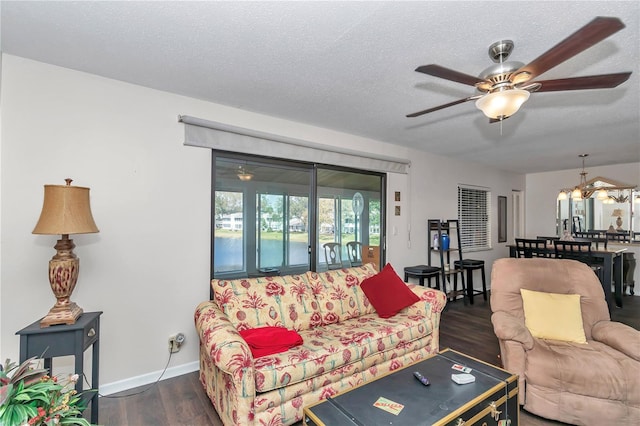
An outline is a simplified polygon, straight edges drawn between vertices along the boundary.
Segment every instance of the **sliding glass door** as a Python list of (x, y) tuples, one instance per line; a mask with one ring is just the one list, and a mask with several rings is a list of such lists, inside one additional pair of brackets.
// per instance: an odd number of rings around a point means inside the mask
[(250, 161), (243, 158), (214, 156), (214, 199), (213, 266), (212, 271), (214, 276), (245, 276), (299, 272), (309, 271), (310, 265), (309, 251), (310, 237), (308, 222), (309, 218), (312, 166), (271, 161)]
[(347, 243), (379, 247), (382, 234), (384, 174), (332, 168), (318, 165), (220, 153), (213, 151), (213, 200), (212, 277), (235, 277), (298, 273), (310, 270), (325, 270), (324, 243), (338, 242), (343, 268), (355, 263), (348, 258)]
[[(318, 270), (322, 270), (328, 267), (325, 244), (330, 243), (339, 243), (340, 255), (343, 266), (347, 267), (362, 261), (362, 248), (371, 246), (380, 251), (381, 231), (381, 209), (384, 191), (384, 175), (379, 173), (373, 173), (318, 166), (317, 171), (318, 215), (318, 241), (317, 260)], [(349, 246), (355, 247), (355, 251), (349, 251)]]
[(309, 234), (307, 225), (309, 206), (309, 195), (293, 195), (283, 190), (282, 194), (257, 193), (257, 215), (256, 219), (260, 224), (257, 233), (258, 270), (298, 267), (309, 268)]

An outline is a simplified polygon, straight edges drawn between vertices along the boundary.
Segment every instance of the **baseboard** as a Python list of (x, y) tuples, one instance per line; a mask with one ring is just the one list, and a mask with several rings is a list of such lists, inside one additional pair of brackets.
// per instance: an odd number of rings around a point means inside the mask
[[(162, 373), (162, 369), (157, 371), (148, 373), (143, 375), (137, 376), (114, 382), (100, 385), (99, 392), (102, 395), (108, 395), (150, 384), (156, 382)], [(195, 361), (189, 363), (167, 368), (167, 369), (161, 380), (167, 379), (199, 370), (199, 361)]]

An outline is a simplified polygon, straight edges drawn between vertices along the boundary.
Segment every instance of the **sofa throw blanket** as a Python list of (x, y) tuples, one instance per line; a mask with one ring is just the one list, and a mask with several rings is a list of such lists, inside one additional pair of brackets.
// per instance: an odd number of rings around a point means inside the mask
[(302, 344), (304, 339), (294, 330), (289, 330), (282, 327), (268, 326), (243, 330), (242, 329), (239, 333), (248, 344), (254, 358), (257, 358), (286, 351), (291, 348)]

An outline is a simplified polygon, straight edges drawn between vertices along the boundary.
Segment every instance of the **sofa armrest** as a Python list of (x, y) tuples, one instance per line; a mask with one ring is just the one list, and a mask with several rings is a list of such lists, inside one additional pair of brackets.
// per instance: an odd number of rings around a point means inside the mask
[(428, 288), (415, 284), (407, 284), (410, 289), (422, 300), (409, 307), (410, 310), (415, 309), (420, 309), (424, 314), (424, 307), (425, 305), (420, 302), (428, 302), (429, 311), (425, 313), (430, 317), (433, 313), (440, 314), (443, 310), (447, 302), (446, 296), (444, 293), (436, 289)]
[(206, 301), (198, 305), (194, 317), (196, 329), (198, 333), (201, 345), (205, 346), (205, 352), (219, 369), (237, 379), (245, 379), (248, 371), (252, 380), (248, 380), (247, 386), (254, 387), (253, 376), (253, 358), (249, 346), (230, 321), (226, 314), (212, 301)]
[(594, 340), (607, 345), (640, 362), (640, 331), (622, 323), (611, 321), (598, 321), (592, 328), (591, 333)]
[(523, 320), (502, 311), (499, 311), (492, 314), (491, 319), (495, 333), (499, 340), (508, 341), (514, 341), (522, 344), (525, 350), (531, 350), (534, 346), (534, 338), (526, 327)]

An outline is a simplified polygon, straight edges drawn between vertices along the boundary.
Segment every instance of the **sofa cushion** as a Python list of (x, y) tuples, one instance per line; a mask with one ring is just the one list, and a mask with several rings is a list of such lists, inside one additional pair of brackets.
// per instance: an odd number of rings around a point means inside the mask
[(392, 318), (382, 319), (375, 313), (309, 330), (300, 331), (304, 343), (285, 352), (256, 359), (254, 365), (256, 372), (256, 391), (263, 392), (300, 382), (322, 375), (330, 371), (335, 371), (335, 381), (340, 380), (342, 375), (355, 368), (361, 369), (368, 368), (377, 361), (389, 359), (419, 349), (413, 344), (420, 341), (422, 345), (426, 345), (431, 341), (424, 338), (432, 334), (433, 324), (431, 318), (426, 316), (417, 316), (410, 309), (405, 309)]
[(361, 281), (377, 273), (373, 264), (365, 264), (361, 266), (318, 273), (309, 271), (306, 276), (313, 293), (316, 298), (322, 317), (322, 324), (331, 324), (343, 321), (369, 313), (373, 313), (374, 309), (360, 287)]
[(360, 286), (380, 317), (383, 318), (388, 318), (393, 316), (401, 310), (415, 303), (421, 299), (412, 291), (407, 286), (400, 278), (390, 264), (387, 264), (380, 273), (365, 279)]
[(301, 330), (308, 329), (321, 323), (321, 315), (316, 301), (305, 275), (292, 275), (284, 277), (263, 277), (247, 279), (225, 280), (213, 279), (211, 283), (216, 304), (228, 315), (230, 320), (239, 331), (251, 328), (270, 326), (284, 327), (290, 329)]
[(525, 324), (533, 336), (539, 338), (557, 340), (587, 344), (583, 326), (579, 294), (563, 294), (540, 292), (524, 289), (520, 289), (522, 297), (525, 320)]

